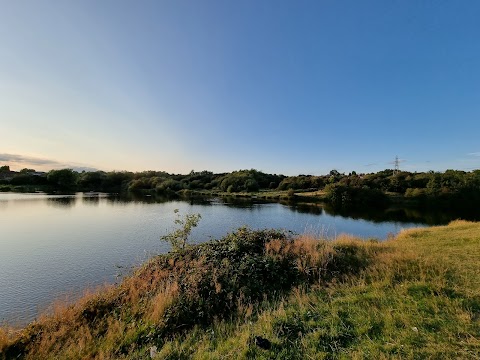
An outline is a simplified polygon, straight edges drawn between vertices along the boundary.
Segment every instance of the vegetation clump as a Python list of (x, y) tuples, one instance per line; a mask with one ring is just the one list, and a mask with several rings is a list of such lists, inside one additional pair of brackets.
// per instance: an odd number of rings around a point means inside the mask
[(253, 230), (242, 228), (220, 240), (182, 248), (153, 258), (123, 280), (120, 284), (86, 296), (73, 305), (64, 305), (21, 330), (0, 329), (0, 358), (53, 359), (127, 359), (148, 358), (150, 353), (159, 359), (195, 358), (200, 359), (241, 358), (270, 359), (337, 358), (472, 358), (480, 356), (480, 285), (477, 280), (480, 275), (480, 224), (457, 221), (448, 226), (404, 231), (396, 238), (385, 242), (357, 240), (345, 235), (331, 242), (307, 236), (294, 236), (278, 230)]

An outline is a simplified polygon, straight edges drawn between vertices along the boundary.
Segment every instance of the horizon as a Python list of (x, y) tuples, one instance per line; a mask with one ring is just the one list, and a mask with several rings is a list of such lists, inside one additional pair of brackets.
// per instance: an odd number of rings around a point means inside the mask
[[(50, 171), (68, 169), (78, 173), (87, 172), (102, 172), (106, 173), (111, 172), (128, 172), (136, 174), (146, 172), (165, 172), (170, 175), (187, 175), (192, 172), (199, 173), (205, 171), (210, 172), (216, 175), (223, 174), (228, 174), (234, 172), (249, 171), (254, 170), (262, 173), (289, 177), (304, 176), (328, 176), (331, 171), (339, 171), (335, 168), (325, 173), (309, 173), (287, 174), (283, 172), (272, 173), (268, 173), (260, 169), (256, 169), (252, 168), (248, 169), (237, 169), (230, 171), (222, 171), (216, 172), (206, 169), (196, 171), (192, 169), (191, 171), (182, 173), (176, 173), (163, 170), (156, 170), (152, 169), (144, 170), (111, 170), (109, 171), (100, 169), (80, 167), (63, 167), (40, 170), (32, 168), (21, 167), (13, 168), (9, 165), (0, 163), (0, 166), (9, 166), (10, 171), (17, 172), (26, 169), (33, 170), (37, 172), (41, 172), (46, 174)], [(399, 172), (416, 173), (427, 173), (431, 172), (440, 173), (444, 173), (447, 171), (463, 171), (467, 173), (476, 171), (480, 171), (480, 169), (463, 170), (455, 169), (447, 169), (444, 171), (436, 171), (432, 170), (422, 171), (412, 171), (404, 170), (400, 168)], [(339, 172), (340, 174), (350, 176), (354, 172), (358, 175), (365, 175), (374, 174), (385, 171), (394, 171), (394, 168), (388, 168), (388, 167), (381, 170), (370, 172), (367, 171), (363, 172), (358, 172), (354, 170)]]
[(0, 16), (0, 78), (0, 126), (3, 136), (0, 146), (0, 163), (15, 169), (31, 168), (40, 171), (64, 168), (140, 171), (155, 168), (171, 173), (186, 174), (193, 169), (207, 169), (215, 173), (231, 172), (237, 169), (260, 169), (265, 173), (300, 174), (326, 174), (334, 168), (340, 172), (374, 173), (392, 167), (396, 156), (400, 157), (402, 170), (413, 172), (456, 170), (469, 171), (480, 168), (480, 98), (480, 49), (478, 45), (480, 4), (474, 0), (457, 3), (356, 1), (334, 2), (254, 2), (228, 3), (217, 1), (143, 2), (139, 5), (123, 1), (99, 3), (90, 0), (60, 4), (54, 1), (6, 3)]

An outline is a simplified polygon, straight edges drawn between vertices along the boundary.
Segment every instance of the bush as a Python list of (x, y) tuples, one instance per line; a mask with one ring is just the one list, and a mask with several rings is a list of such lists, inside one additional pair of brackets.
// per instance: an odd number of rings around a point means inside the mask
[(177, 251), (185, 249), (187, 242), (189, 236), (194, 227), (196, 227), (201, 218), (201, 214), (187, 214), (182, 218), (179, 213), (179, 209), (175, 209), (174, 212), (178, 217), (174, 220), (175, 224), (181, 226), (171, 233), (161, 237), (161, 239), (171, 244), (173, 251)]
[(405, 193), (405, 196), (408, 197), (414, 198), (425, 197), (426, 195), (426, 189), (414, 188), (408, 188)]
[(325, 199), (335, 208), (353, 208), (363, 206), (386, 206), (388, 203), (388, 197), (381, 191), (376, 189), (372, 189), (365, 186), (361, 188), (357, 187), (353, 187), (336, 183), (338, 184), (330, 184), (325, 187)]

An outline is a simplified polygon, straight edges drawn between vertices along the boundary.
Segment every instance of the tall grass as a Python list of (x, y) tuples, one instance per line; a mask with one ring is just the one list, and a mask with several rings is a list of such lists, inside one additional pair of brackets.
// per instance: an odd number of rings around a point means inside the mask
[[(403, 231), (397, 238), (386, 242), (364, 241), (343, 235), (334, 241), (325, 241), (308, 235), (292, 237), (275, 230), (254, 231), (242, 228), (220, 240), (190, 247), (177, 252), (154, 257), (116, 287), (109, 287), (86, 296), (73, 305), (58, 306), (52, 315), (42, 317), (25, 328), (14, 331), (0, 329), (0, 358), (55, 359), (94, 359), (149, 358), (151, 347), (156, 346), (158, 359), (194, 358), (200, 359), (247, 358), (271, 359), (346, 358), (472, 358), (480, 355), (480, 284), (474, 277), (480, 278), (480, 224), (455, 222), (445, 227)], [(268, 350), (256, 346), (255, 336), (262, 336), (272, 344)]]

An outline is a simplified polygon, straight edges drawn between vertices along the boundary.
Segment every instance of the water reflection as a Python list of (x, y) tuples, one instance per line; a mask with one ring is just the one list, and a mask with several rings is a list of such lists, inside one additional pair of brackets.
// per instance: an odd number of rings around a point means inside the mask
[(323, 207), (326, 213), (330, 215), (359, 220), (365, 220), (379, 223), (391, 221), (403, 223), (413, 223), (421, 225), (444, 225), (454, 220), (461, 219), (473, 221), (480, 221), (480, 214), (475, 212), (461, 211), (457, 209), (445, 210), (406, 208), (399, 207), (383, 209), (368, 208), (360, 209), (335, 209), (325, 203)]
[(147, 195), (141, 194), (129, 193), (127, 194), (121, 194), (123, 195), (115, 194), (111, 195), (107, 197), (108, 202), (114, 204), (144, 203), (148, 204), (159, 203), (164, 203), (172, 201), (178, 198), (176, 197), (169, 197), (157, 195)]
[(324, 210), (323, 206), (320, 204), (300, 203), (290, 203), (287, 205), (291, 208), (290, 209), (299, 213), (308, 214), (318, 215), (320, 216), (323, 214)]
[[(187, 197), (173, 197), (153, 195), (129, 194), (120, 196), (118, 195), (107, 197), (108, 202), (112, 204), (126, 205), (131, 203), (146, 204), (156, 204), (180, 201), (189, 203), (190, 205), (209, 206), (221, 205), (230, 208), (235, 208), (249, 210), (256, 209), (259, 205), (276, 204), (281, 204), (294, 212), (301, 214), (307, 214), (321, 216), (325, 214), (336, 217), (355, 220), (363, 220), (376, 223), (391, 222), (402, 224), (433, 225), (441, 225), (448, 224), (451, 220), (461, 219), (475, 221), (480, 221), (480, 213), (467, 209), (434, 209), (393, 207), (384, 209), (374, 208), (339, 209), (331, 207), (330, 205), (323, 203), (317, 203), (299, 202), (288, 200), (281, 200), (277, 201), (257, 198), (253, 197), (236, 197), (232, 196), (222, 197), (193, 196)], [(100, 200), (98, 198), (84, 198), (84, 202), (88, 202), (98, 204)]]
[(48, 198), (47, 201), (47, 205), (49, 205), (55, 207), (65, 208), (66, 209), (74, 207), (77, 201), (77, 198), (72, 196), (67, 196), (69, 197), (60, 197)]
[(0, 293), (0, 319), (11, 319), (14, 314), (26, 314), (20, 320), (31, 320), (38, 307), (50, 303), (57, 295), (75, 288), (82, 288), (114, 281), (120, 265), (127, 267), (143, 261), (146, 252), (162, 253), (170, 249), (158, 239), (172, 229), (175, 220), (174, 209), (180, 209), (180, 214), (201, 213), (202, 220), (192, 233), (191, 242), (196, 243), (223, 236), (244, 225), (257, 229), (270, 228), (285, 229), (300, 233), (307, 232), (318, 235), (334, 236), (341, 233), (347, 233), (366, 238), (386, 239), (389, 233), (396, 233), (402, 229), (417, 226), (443, 224), (458, 218), (478, 220), (479, 214), (474, 212), (442, 211), (394, 208), (383, 210), (374, 209), (338, 210), (324, 204), (286, 201), (276, 202), (255, 198), (221, 197), (191, 197), (187, 198), (139, 195), (131, 194), (125, 196), (90, 193), (72, 195), (22, 194), (2, 194), (0, 196), (0, 289), (10, 289)]
[(82, 200), (83, 204), (91, 206), (97, 206), (101, 203), (100, 202), (101, 197), (99, 196), (88, 196), (86, 197), (82, 197)]

